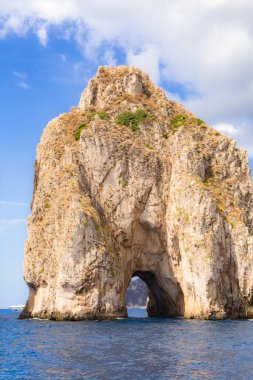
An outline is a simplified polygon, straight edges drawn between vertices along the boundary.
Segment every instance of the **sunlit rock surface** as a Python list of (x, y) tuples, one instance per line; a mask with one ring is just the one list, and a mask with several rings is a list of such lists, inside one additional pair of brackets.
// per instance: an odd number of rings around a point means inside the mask
[[(78, 107), (52, 120), (44, 130), (38, 149), (35, 165), (34, 194), (31, 214), (28, 220), (28, 235), (24, 264), (24, 276), (30, 290), (29, 298), (21, 317), (35, 317), (61, 320), (106, 319), (127, 316), (125, 295), (132, 276), (138, 275), (149, 287), (148, 314), (152, 316), (171, 316), (180, 315), (190, 318), (202, 318), (215, 319), (252, 317), (253, 257), (253, 190), (246, 152), (236, 148), (235, 142), (211, 128), (173, 101), (168, 100), (162, 90), (154, 86), (145, 73), (132, 67), (100, 67), (95, 78), (91, 79), (82, 96)], [(117, 119), (122, 112), (142, 110), (142, 118), (138, 125), (119, 125)]]

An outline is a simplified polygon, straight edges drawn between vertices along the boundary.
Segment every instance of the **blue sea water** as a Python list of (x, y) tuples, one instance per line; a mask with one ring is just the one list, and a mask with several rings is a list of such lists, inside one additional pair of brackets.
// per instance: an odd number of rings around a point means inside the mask
[(164, 319), (145, 318), (145, 310), (133, 310), (129, 312), (130, 318), (124, 320), (104, 321), (64, 322), (55, 322), (35, 320), (17, 320), (18, 313), (13, 311), (0, 310), (0, 379), (14, 379), (31, 380), (42, 379), (76, 379), (109, 380), (182, 379), (186, 380), (197, 379), (233, 379), (253, 379), (253, 321), (208, 321), (186, 320), (180, 318)]

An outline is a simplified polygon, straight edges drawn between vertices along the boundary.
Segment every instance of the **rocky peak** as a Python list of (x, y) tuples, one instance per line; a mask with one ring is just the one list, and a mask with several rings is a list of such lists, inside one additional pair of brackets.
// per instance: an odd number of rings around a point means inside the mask
[(126, 291), (133, 276), (137, 276), (145, 282), (148, 288), (147, 314), (154, 316), (182, 315), (186, 317), (215, 319), (253, 317), (253, 187), (246, 152), (237, 148), (234, 141), (218, 132), (176, 103), (166, 98), (162, 90), (154, 86), (146, 74), (134, 67), (117, 67), (100, 67), (95, 78), (91, 79), (82, 96), (78, 107), (52, 120), (44, 130), (37, 152), (32, 210), (28, 223), (28, 239), (25, 252), (24, 275), (30, 290), (29, 298), (22, 316), (56, 319), (100, 319), (126, 316)]
[[(143, 101), (151, 97), (165, 98), (165, 96), (160, 89), (154, 87), (148, 76), (142, 71), (131, 66), (122, 66), (116, 67), (100, 66), (95, 77), (90, 80), (87, 87), (83, 93), (80, 100), (79, 107), (82, 111), (87, 111), (94, 108), (104, 109), (108, 108), (109, 105), (116, 106), (115, 101), (125, 100), (131, 103), (131, 96), (133, 96), (132, 103), (138, 99)], [(137, 96), (137, 98), (133, 97)]]

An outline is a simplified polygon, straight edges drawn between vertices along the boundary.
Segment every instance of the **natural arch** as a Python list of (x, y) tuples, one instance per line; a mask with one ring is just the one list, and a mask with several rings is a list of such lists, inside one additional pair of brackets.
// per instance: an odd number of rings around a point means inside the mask
[(147, 313), (149, 317), (167, 317), (178, 316), (183, 314), (183, 306), (184, 304), (183, 299), (183, 295), (180, 289), (178, 298), (177, 296), (177, 301), (173, 300), (172, 295), (169, 294), (171, 290), (164, 280), (165, 285), (159, 278), (155, 272), (149, 271), (137, 271), (133, 273), (132, 277), (138, 277), (146, 284), (147, 288), (147, 293), (148, 297), (147, 301), (146, 306)]
[[(252, 258), (253, 242), (253, 184), (245, 152), (237, 148), (232, 140), (218, 133), (173, 101), (167, 100), (164, 93), (152, 84), (146, 74), (134, 67), (101, 67), (82, 95), (79, 105), (50, 122), (44, 132), (38, 148), (31, 215), (28, 221), (28, 235), (24, 265), (24, 278), (32, 290), (22, 316), (62, 320), (103, 319), (121, 318), (127, 316), (125, 298), (126, 290), (133, 275), (138, 275), (149, 287), (148, 315), (153, 316), (178, 316), (214, 319), (253, 317), (253, 309), (251, 300), (253, 283), (253, 262)], [(214, 170), (208, 170), (212, 163)]]

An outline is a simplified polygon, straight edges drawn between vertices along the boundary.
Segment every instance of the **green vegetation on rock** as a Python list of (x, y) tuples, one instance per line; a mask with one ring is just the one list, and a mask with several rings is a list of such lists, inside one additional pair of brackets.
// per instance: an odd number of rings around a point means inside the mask
[(80, 124), (77, 129), (75, 133), (75, 139), (78, 140), (80, 139), (80, 136), (83, 129), (87, 128), (88, 127), (84, 124)]
[(143, 109), (139, 109), (134, 112), (127, 111), (122, 113), (118, 116), (116, 120), (117, 124), (124, 126), (128, 126), (132, 131), (138, 131), (139, 129), (139, 124), (148, 117), (148, 113), (144, 110)]
[(209, 184), (209, 183), (214, 181), (215, 179), (215, 177), (214, 172), (212, 167), (210, 167), (206, 170), (205, 177), (204, 184)]
[(197, 123), (197, 126), (199, 126), (205, 123), (204, 122), (204, 121), (198, 118), (194, 118), (193, 121), (196, 125)]
[(198, 118), (193, 117), (193, 118), (180, 114), (173, 119), (171, 120), (170, 125), (169, 125), (172, 132), (174, 133), (187, 123), (187, 124), (191, 125), (195, 125), (200, 126), (205, 123), (204, 122), (204, 121)]
[(177, 116), (173, 119), (171, 121), (170, 126), (173, 132), (175, 132), (184, 125), (186, 121), (186, 117), (183, 115), (179, 115)]
[(117, 274), (117, 269), (114, 267), (113, 267), (109, 269), (109, 272), (112, 278), (115, 278)]
[(95, 112), (86, 113), (82, 116), (86, 116), (84, 118), (84, 123), (80, 124), (77, 128), (76, 132), (75, 133), (75, 139), (79, 141), (82, 130), (87, 128), (89, 124), (94, 118), (97, 114), (101, 120), (107, 120), (109, 119), (109, 115), (106, 112), (102, 111), (96, 112), (98, 111), (93, 111)]
[(127, 183), (124, 179), (120, 178), (119, 181), (118, 180), (120, 186), (124, 188), (127, 186)]
[(109, 119), (109, 115), (106, 112), (102, 111), (95, 111), (88, 114), (88, 122), (89, 122), (94, 119), (94, 118), (97, 114), (101, 120), (107, 120)]

